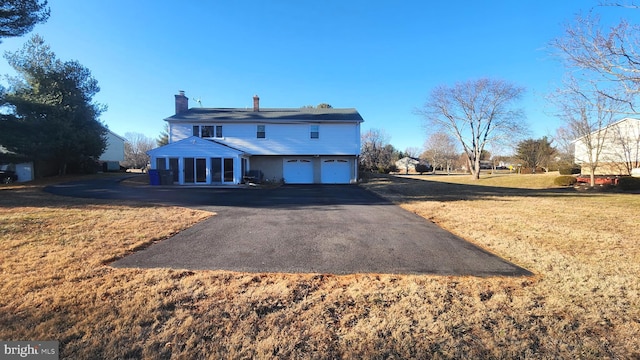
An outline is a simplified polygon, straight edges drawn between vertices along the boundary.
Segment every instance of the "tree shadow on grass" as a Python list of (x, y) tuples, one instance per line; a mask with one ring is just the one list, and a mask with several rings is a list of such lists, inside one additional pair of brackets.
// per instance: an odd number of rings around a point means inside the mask
[(329, 210), (334, 206), (341, 205), (391, 205), (389, 201), (362, 189), (355, 185), (325, 185), (321, 184), (301, 185), (288, 185), (272, 188), (257, 188), (238, 186), (226, 186), (222, 187), (212, 186), (132, 186), (108, 179), (77, 181), (47, 186), (44, 191), (57, 195), (81, 198), (128, 201), (150, 204), (158, 204), (191, 207), (240, 207), (272, 209), (288, 209), (292, 210), (313, 207)]
[[(564, 198), (569, 197), (602, 196), (602, 193), (587, 193), (577, 191), (573, 188), (528, 189), (472, 184), (463, 184), (407, 178), (388, 175), (371, 174), (367, 182), (361, 186), (349, 185), (286, 185), (274, 188), (253, 188), (231, 187), (220, 188), (179, 186), (133, 186), (120, 184), (121, 178), (113, 177), (98, 179), (86, 179), (46, 186), (43, 190), (34, 188), (16, 189), (0, 189), (0, 207), (31, 206), (49, 207), (70, 206), (84, 206), (90, 204), (116, 204), (144, 207), (156, 204), (191, 207), (243, 207), (267, 209), (306, 209), (313, 207), (324, 210), (329, 210), (341, 205), (391, 205), (390, 201), (452, 201), (505, 198), (514, 197), (546, 198), (553, 197)], [(48, 193), (62, 196), (54, 198), (44, 198), (43, 193)]]
[(598, 196), (598, 193), (581, 193), (570, 187), (562, 188), (532, 189), (505, 187), (476, 184), (462, 184), (450, 182), (425, 180), (387, 175), (376, 174), (371, 175), (364, 187), (372, 191), (390, 198), (401, 198), (405, 201), (440, 201), (444, 202), (455, 201), (490, 199), (496, 200), (500, 198), (517, 197), (545, 198), (554, 197), (564, 198), (573, 197)]
[(17, 187), (0, 189), (0, 208), (32, 207), (39, 208), (50, 208), (83, 209), (89, 206), (106, 206), (119, 205), (137, 208), (148, 208), (156, 205), (144, 202), (128, 201), (115, 201), (107, 199), (64, 196), (60, 196), (46, 192), (43, 187), (29, 186), (27, 187)]

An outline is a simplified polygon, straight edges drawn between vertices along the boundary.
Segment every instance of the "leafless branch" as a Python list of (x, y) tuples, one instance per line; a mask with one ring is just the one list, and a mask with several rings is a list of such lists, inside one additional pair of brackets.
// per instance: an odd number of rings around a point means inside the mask
[(424, 118), (430, 128), (446, 133), (458, 141), (472, 166), (472, 172), (478, 179), (480, 167), (480, 156), (483, 150), (488, 144), (501, 142), (508, 138), (513, 138), (523, 133), (526, 128), (522, 110), (512, 106), (520, 98), (525, 89), (504, 81), (485, 78), (481, 79), (458, 83), (452, 86), (440, 86), (434, 89), (423, 108), (419, 112)]

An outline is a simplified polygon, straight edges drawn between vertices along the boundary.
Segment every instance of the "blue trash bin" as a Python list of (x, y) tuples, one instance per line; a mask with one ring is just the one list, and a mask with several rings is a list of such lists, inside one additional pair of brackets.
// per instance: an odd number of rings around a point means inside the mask
[(152, 169), (148, 170), (150, 182), (150, 185), (160, 185), (160, 178), (159, 171), (156, 169)]

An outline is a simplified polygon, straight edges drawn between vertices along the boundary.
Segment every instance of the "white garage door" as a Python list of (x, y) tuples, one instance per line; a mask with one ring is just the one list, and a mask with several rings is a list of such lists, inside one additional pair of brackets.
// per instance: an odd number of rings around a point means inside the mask
[(321, 182), (327, 184), (346, 184), (350, 183), (351, 178), (350, 174), (351, 172), (349, 160), (343, 159), (323, 159), (321, 165)]
[(313, 183), (313, 164), (311, 159), (284, 159), (283, 171), (285, 183), (290, 184), (309, 184)]

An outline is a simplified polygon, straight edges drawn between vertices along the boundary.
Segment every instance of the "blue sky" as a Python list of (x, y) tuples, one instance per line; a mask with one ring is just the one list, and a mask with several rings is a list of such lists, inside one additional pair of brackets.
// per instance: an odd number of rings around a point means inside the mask
[[(165, 118), (174, 114), (174, 94), (184, 89), (192, 107), (199, 106), (194, 99), (200, 98), (203, 107), (251, 107), (254, 93), (261, 97), (261, 107), (297, 107), (327, 103), (335, 107), (355, 107), (364, 118), (363, 132), (371, 128), (385, 130), (395, 148), (422, 147), (427, 137), (421, 118), (413, 110), (420, 107), (435, 86), (484, 77), (504, 79), (526, 88), (526, 95), (520, 104), (526, 113), (532, 136), (552, 135), (560, 124), (543, 98), (561, 81), (562, 67), (550, 54), (547, 45), (576, 14), (588, 12), (598, 1), (505, 0), (497, 1), (401, 1), (351, 0), (295, 1), (291, 0), (219, 1), (125, 1), (121, 0), (95, 1), (50, 0), (51, 16), (47, 23), (37, 25), (33, 32), (21, 38), (4, 39), (0, 47), (3, 51), (16, 51), (32, 33), (40, 33), (61, 60), (77, 60), (92, 71), (102, 88), (95, 100), (109, 107), (100, 119), (115, 133), (139, 132), (155, 139), (162, 130)], [(597, 8), (612, 20), (639, 14), (618, 8)], [(12, 74), (4, 58), (0, 62), (0, 74)]]

